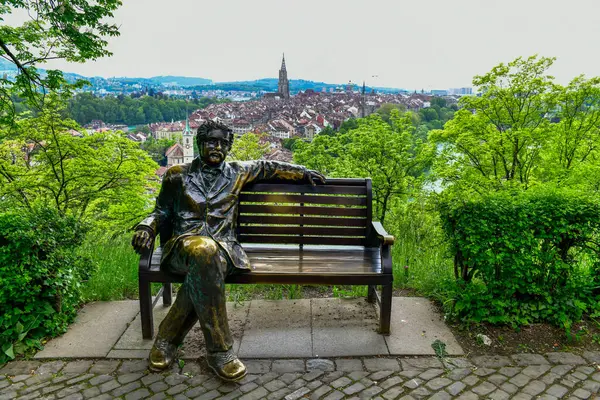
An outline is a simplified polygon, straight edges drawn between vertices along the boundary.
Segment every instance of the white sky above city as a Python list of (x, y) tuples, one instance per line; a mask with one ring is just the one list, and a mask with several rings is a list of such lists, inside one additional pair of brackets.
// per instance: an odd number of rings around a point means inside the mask
[(277, 77), (284, 51), (289, 78), (338, 83), (366, 81), (367, 85), (414, 89), (441, 89), (470, 86), (474, 75), (483, 74), (499, 63), (536, 54), (558, 58), (551, 72), (563, 85), (577, 75), (600, 76), (600, 0), (429, 0), (425, 1), (343, 0), (210, 0), (125, 0), (113, 19), (120, 27), (120, 37), (108, 39), (112, 57), (82, 64), (54, 62), (45, 66), (89, 76), (114, 76), (147, 77), (159, 75), (173, 75), (203, 77), (218, 82)]

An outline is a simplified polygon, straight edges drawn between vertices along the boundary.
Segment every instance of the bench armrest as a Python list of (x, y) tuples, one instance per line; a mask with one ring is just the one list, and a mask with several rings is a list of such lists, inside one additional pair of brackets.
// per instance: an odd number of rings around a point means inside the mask
[(395, 240), (394, 236), (388, 234), (385, 230), (381, 223), (376, 221), (372, 221), (372, 227), (376, 236), (380, 240), (382, 245), (393, 245), (395, 241)]
[(154, 238), (151, 243), (150, 247), (146, 248), (143, 249), (140, 255), (139, 269), (140, 271), (147, 270), (145, 271), (150, 270), (151, 265), (152, 255), (154, 251)]

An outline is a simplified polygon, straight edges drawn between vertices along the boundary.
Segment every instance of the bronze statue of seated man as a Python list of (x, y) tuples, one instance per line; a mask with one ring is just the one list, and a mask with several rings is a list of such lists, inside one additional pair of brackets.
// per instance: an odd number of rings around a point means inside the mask
[(184, 282), (171, 309), (159, 327), (157, 336), (149, 357), (149, 367), (153, 370), (163, 370), (169, 367), (176, 357), (177, 349), (190, 329), (199, 321), (205, 338), (208, 366), (221, 378), (228, 381), (237, 381), (245, 376), (246, 368), (232, 351), (233, 341), (229, 328), (226, 308), (225, 279), (228, 274), (241, 273), (251, 269), (248, 257), (236, 238), (236, 229), (238, 210), (238, 196), (244, 185), (257, 181), (279, 180), (324, 182), (324, 177), (319, 172), (308, 170), (304, 167), (274, 161), (224, 162), (234, 140), (232, 130), (225, 125), (212, 121), (207, 121), (198, 128), (196, 139), (201, 154), (190, 163), (173, 166), (165, 173), (154, 211), (136, 227), (132, 244), (137, 252), (152, 245), (154, 237), (160, 232), (163, 246), (161, 269), (171, 273), (185, 275)]

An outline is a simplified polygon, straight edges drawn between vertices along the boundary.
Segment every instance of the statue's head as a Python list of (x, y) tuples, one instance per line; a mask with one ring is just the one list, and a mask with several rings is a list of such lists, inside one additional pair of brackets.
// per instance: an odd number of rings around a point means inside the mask
[(210, 120), (209, 119), (198, 127), (197, 132), (196, 139), (202, 161), (207, 164), (216, 166), (224, 162), (233, 143), (234, 137), (232, 130), (224, 124)]

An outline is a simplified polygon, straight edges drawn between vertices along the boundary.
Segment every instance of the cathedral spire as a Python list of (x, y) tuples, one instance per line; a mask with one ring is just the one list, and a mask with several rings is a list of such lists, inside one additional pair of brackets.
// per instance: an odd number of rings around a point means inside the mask
[(282, 61), (281, 70), (284, 71), (286, 70), (285, 59), (285, 54), (283, 53)]

